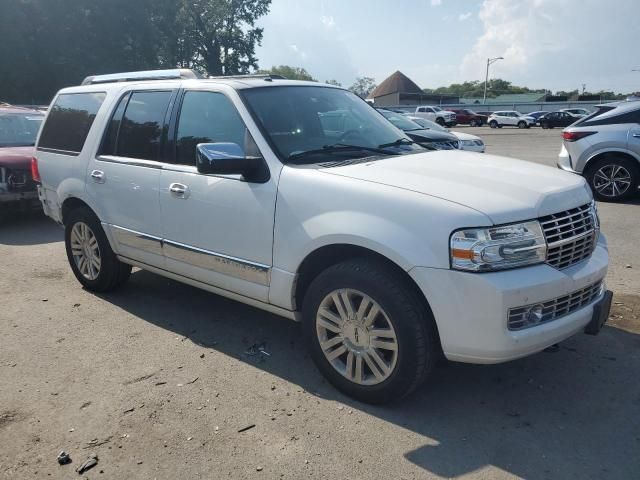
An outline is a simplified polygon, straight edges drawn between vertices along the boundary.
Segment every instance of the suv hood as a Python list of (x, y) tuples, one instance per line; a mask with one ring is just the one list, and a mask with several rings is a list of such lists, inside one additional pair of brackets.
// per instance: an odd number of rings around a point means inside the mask
[(35, 155), (35, 147), (28, 146), (26, 147), (0, 147), (0, 167), (4, 167), (14, 169), (30, 169), (31, 158)]
[(500, 224), (531, 219), (566, 210), (588, 203), (593, 199), (590, 190), (582, 177), (553, 168), (510, 158), (451, 150), (405, 155), (364, 163), (324, 169), (323, 173), (341, 176), (381, 184), (440, 198), (469, 207), (488, 216), (494, 224)]

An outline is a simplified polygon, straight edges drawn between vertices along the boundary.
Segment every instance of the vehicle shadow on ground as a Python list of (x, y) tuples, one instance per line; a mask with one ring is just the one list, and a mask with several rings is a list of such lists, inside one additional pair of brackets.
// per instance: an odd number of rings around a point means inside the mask
[(0, 220), (0, 245), (32, 245), (45, 244), (57, 242), (64, 240), (64, 230), (52, 220), (44, 216), (44, 214), (38, 212), (20, 215), (10, 215)]
[[(321, 398), (337, 401), (425, 437), (424, 446), (404, 453), (405, 458), (427, 471), (445, 477), (464, 475), (487, 466), (524, 478), (631, 478), (640, 472), (640, 415), (640, 388), (637, 380), (640, 369), (640, 335), (609, 326), (597, 337), (579, 335), (563, 343), (556, 353), (543, 353), (504, 365), (478, 366), (450, 363), (438, 368), (426, 386), (405, 400), (389, 406), (371, 406), (354, 401), (338, 392), (325, 382), (306, 353), (298, 324), (236, 302), (142, 271), (135, 271), (125, 289), (102, 298), (143, 320), (180, 335), (203, 347), (210, 348), (290, 382)], [(271, 356), (251, 354), (250, 346), (262, 343)]]

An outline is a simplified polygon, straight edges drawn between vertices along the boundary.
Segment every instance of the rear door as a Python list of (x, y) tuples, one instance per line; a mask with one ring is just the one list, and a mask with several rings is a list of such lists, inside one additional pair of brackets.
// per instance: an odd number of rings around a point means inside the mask
[(206, 175), (198, 173), (196, 166), (196, 146), (200, 143), (233, 143), (248, 156), (261, 156), (232, 98), (222, 91), (187, 90), (181, 97), (179, 111), (171, 134), (175, 137), (175, 166), (165, 166), (160, 175), (160, 203), (162, 212), (163, 234), (167, 269), (178, 274), (261, 301), (267, 302), (272, 260), (273, 231), (278, 178), (272, 176), (264, 183), (252, 183), (237, 175)]
[(177, 92), (170, 88), (129, 91), (120, 97), (109, 123), (98, 154), (91, 161), (87, 174), (87, 192), (102, 209), (101, 218), (114, 238), (117, 254), (154, 266), (161, 267), (165, 264), (161, 246), (161, 224), (159, 195), (158, 191), (169, 108)]

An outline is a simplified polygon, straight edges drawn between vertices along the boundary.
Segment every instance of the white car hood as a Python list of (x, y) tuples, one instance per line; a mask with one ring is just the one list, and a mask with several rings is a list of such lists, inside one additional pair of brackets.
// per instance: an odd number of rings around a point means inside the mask
[(390, 186), (440, 198), (472, 208), (488, 216), (494, 224), (500, 224), (531, 219), (566, 210), (588, 203), (593, 199), (590, 190), (582, 177), (553, 168), (529, 162), (491, 155), (478, 155), (473, 153), (451, 150), (405, 155), (364, 163), (324, 169), (322, 172)]

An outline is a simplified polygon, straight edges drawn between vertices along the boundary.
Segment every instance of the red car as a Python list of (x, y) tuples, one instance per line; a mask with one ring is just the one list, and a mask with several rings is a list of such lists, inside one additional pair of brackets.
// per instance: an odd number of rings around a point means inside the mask
[(37, 209), (41, 208), (37, 193), (37, 186), (32, 177), (31, 168), (31, 161), (35, 154), (34, 146), (39, 129), (44, 117), (43, 112), (36, 110), (11, 106), (6, 104), (0, 104), (0, 216), (12, 211)]
[(472, 126), (481, 126), (487, 123), (488, 116), (477, 113), (472, 110), (466, 109), (449, 109), (456, 113), (457, 124), (466, 124)]

